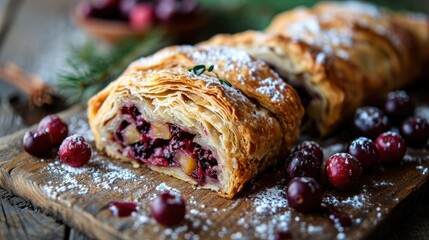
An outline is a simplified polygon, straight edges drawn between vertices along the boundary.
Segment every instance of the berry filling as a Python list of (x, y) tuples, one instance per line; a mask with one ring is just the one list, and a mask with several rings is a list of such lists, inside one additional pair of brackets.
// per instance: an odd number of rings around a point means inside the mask
[(209, 177), (211, 183), (218, 181), (217, 161), (214, 157), (212, 151), (194, 142), (195, 135), (184, 130), (173, 124), (165, 123), (150, 123), (144, 119), (137, 107), (131, 104), (120, 107), (120, 112), (123, 120), (118, 125), (112, 139), (119, 145), (118, 152), (128, 157), (153, 166), (170, 167), (180, 167), (183, 172), (194, 179), (200, 185), (204, 185)]

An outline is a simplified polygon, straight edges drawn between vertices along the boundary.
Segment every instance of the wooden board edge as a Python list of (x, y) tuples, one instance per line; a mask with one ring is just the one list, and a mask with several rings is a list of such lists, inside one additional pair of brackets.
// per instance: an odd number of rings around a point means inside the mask
[[(31, 202), (33, 204), (44, 210), (48, 214), (66, 223), (72, 227), (84, 232), (93, 238), (106, 240), (129, 239), (127, 236), (118, 231), (113, 228), (107, 228), (96, 220), (95, 216), (77, 209), (72, 206), (67, 206), (58, 198), (49, 198), (43, 191), (40, 186), (20, 177), (13, 176), (13, 168), (11, 171), (7, 172), (0, 170), (0, 186), (6, 190)], [(30, 188), (23, 186), (34, 186)], [(25, 180), (25, 183), (21, 182)]]

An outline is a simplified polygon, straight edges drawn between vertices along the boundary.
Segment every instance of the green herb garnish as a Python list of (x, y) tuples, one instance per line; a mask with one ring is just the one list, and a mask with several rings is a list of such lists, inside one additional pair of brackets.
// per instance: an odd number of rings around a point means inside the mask
[(232, 87), (232, 84), (226, 80), (219, 77), (219, 75), (215, 72), (213, 72), (214, 66), (215, 65), (209, 65), (211, 66), (207, 67), (204, 65), (200, 64), (198, 65), (193, 66), (195, 67), (189, 68), (188, 67), (188, 71), (195, 74), (199, 76), (205, 72), (205, 71), (212, 72), (215, 74), (218, 80), (221, 85), (225, 84), (230, 87)]

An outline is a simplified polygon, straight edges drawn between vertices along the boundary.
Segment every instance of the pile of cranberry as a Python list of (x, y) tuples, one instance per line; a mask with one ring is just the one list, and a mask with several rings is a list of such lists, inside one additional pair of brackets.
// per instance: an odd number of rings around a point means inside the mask
[(34, 156), (42, 158), (43, 157), (50, 157), (54, 148), (59, 147), (58, 155), (63, 163), (73, 167), (78, 167), (82, 166), (88, 162), (91, 156), (91, 149), (89, 145), (83, 137), (76, 134), (68, 136), (68, 126), (56, 115), (48, 115), (41, 120), (38, 126), (38, 129), (26, 132), (23, 138), (23, 145), (26, 152)]
[(92, 0), (88, 1), (84, 1), (79, 5), (78, 10), (84, 17), (124, 22), (129, 24), (133, 28), (137, 30), (146, 29), (154, 24), (159, 23), (167, 24), (178, 21), (193, 18), (199, 10), (199, 5), (197, 0)]
[[(344, 153), (337, 153), (329, 157), (324, 167), (324, 173), (329, 184), (336, 190), (345, 191), (355, 188), (358, 184), (363, 171), (367, 171), (383, 163), (390, 164), (399, 162), (405, 155), (407, 146), (418, 147), (426, 146), (429, 136), (429, 125), (426, 119), (414, 115), (414, 103), (408, 94), (404, 90), (389, 92), (384, 102), (383, 111), (377, 107), (362, 107), (356, 110), (352, 124), (352, 131), (359, 136), (351, 142)], [(291, 180), (286, 188), (286, 196), (290, 205), (295, 209), (301, 212), (309, 212), (319, 208), (322, 203), (323, 190), (319, 182), (323, 160), (323, 152), (321, 147), (318, 143), (311, 141), (305, 141), (297, 145), (286, 164), (286, 173)], [(391, 130), (391, 126), (398, 126), (398, 133)]]

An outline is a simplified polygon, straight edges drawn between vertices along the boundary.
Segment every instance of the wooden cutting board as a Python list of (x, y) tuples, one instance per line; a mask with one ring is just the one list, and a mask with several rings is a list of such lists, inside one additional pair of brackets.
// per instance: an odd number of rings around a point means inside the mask
[[(364, 175), (360, 186), (354, 192), (342, 193), (328, 189), (325, 193), (324, 202), (336, 207), (339, 212), (352, 216), (353, 226), (343, 229), (335, 225), (319, 212), (308, 214), (301, 214), (289, 208), (284, 196), (284, 188), (287, 183), (281, 165), (268, 170), (249, 183), (243, 192), (233, 200), (227, 200), (210, 191), (196, 189), (181, 181), (151, 171), (145, 167), (134, 169), (131, 165), (118, 162), (101, 155), (95, 150), (93, 139), (88, 127), (84, 110), (78, 107), (65, 112), (62, 116), (69, 124), (69, 132), (82, 134), (92, 144), (93, 154), (90, 163), (81, 168), (73, 168), (63, 165), (58, 158), (40, 159), (30, 156), (23, 150), (22, 141), (24, 130), (0, 139), (0, 186), (30, 201), (55, 217), (97, 239), (151, 239), (162, 238), (209, 239), (273, 239), (278, 231), (289, 231), (294, 238), (317, 239), (359, 239), (371, 237), (380, 232), (380, 228), (387, 220), (399, 215), (409, 199), (428, 186), (429, 173), (429, 149), (408, 149), (402, 164), (381, 167), (373, 172)], [(173, 228), (166, 228), (156, 223), (149, 213), (150, 202), (157, 195), (167, 190), (179, 192), (187, 202), (187, 212), (184, 222)], [(106, 206), (113, 200), (137, 202), (139, 208), (138, 212), (129, 217), (121, 218), (113, 216)], [(336, 152), (343, 151), (345, 144), (352, 138), (345, 132), (324, 140), (317, 140), (324, 146), (325, 158)], [(429, 107), (424, 105), (419, 107), (417, 112), (421, 115), (429, 116)]]

